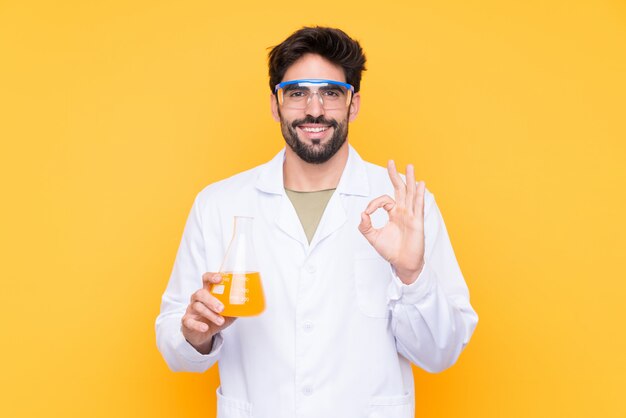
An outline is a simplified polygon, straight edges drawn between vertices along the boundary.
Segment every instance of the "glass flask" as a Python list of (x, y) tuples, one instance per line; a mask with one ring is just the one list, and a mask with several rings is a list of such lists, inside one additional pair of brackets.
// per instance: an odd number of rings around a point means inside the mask
[(254, 217), (235, 216), (233, 235), (225, 256), (219, 271), (222, 277), (222, 281), (211, 286), (211, 294), (221, 301), (225, 305), (221, 315), (229, 317), (242, 317), (259, 315), (265, 308), (265, 300), (257, 261), (254, 249), (252, 234)]

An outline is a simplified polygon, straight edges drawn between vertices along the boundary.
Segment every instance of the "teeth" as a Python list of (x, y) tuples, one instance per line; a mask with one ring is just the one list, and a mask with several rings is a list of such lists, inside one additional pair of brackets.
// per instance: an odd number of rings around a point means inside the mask
[(328, 129), (327, 127), (314, 128), (310, 128), (306, 127), (308, 128), (302, 128), (304, 131), (314, 133), (320, 132), (324, 131)]

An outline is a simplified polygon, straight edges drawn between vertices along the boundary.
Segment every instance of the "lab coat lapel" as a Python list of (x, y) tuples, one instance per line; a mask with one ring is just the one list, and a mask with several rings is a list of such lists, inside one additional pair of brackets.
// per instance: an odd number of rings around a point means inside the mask
[(284, 156), (285, 150), (283, 149), (271, 160), (262, 169), (257, 180), (256, 187), (263, 192), (274, 195), (270, 197), (272, 201), (274, 221), (277, 226), (290, 237), (298, 242), (306, 248), (309, 244), (296, 212), (284, 189), (283, 170)]
[(329, 201), (321, 219), (310, 246), (309, 252), (313, 250), (317, 245), (320, 242), (342, 227), (347, 220), (346, 210), (343, 205), (342, 198), (336, 191)]
[(349, 157), (339, 183), (325, 210), (319, 225), (310, 246), (296, 212), (284, 190), (283, 167), (285, 152), (284, 148), (261, 169), (256, 185), (258, 189), (266, 193), (273, 194), (271, 198), (280, 200), (274, 221), (279, 228), (310, 251), (320, 242), (342, 227), (348, 219), (348, 215), (346, 211), (344, 200), (346, 195), (369, 196), (369, 184), (365, 164), (353, 147), (349, 145)]
[(279, 228), (292, 238), (305, 247), (308, 247), (308, 241), (303, 228), (295, 210), (290, 200), (286, 194), (280, 197), (280, 206), (275, 221)]
[(365, 164), (356, 151), (349, 145), (349, 154), (347, 162), (336, 190), (328, 203), (313, 239), (309, 251), (313, 250), (317, 244), (341, 228), (348, 221), (348, 214), (345, 205), (346, 195), (369, 196), (369, 186)]

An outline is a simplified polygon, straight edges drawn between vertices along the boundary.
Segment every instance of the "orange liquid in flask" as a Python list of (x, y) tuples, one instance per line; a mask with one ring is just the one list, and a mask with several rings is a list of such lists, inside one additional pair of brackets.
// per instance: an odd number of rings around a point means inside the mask
[(235, 317), (255, 316), (261, 313), (265, 308), (265, 303), (260, 274), (257, 272), (250, 272), (246, 273), (221, 273), (222, 279), (221, 283), (212, 285), (210, 293), (224, 304), (224, 309), (221, 313), (222, 316)]

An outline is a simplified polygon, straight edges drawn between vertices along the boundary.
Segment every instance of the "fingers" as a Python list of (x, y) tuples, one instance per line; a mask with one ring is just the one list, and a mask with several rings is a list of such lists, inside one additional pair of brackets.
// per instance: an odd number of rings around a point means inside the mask
[(395, 207), (396, 203), (389, 195), (383, 195), (371, 201), (368, 205), (365, 210), (365, 214), (370, 215), (378, 209), (382, 207), (388, 212), (389, 212)]
[(394, 160), (389, 160), (387, 167), (388, 169), (389, 176), (394, 187), (394, 197), (397, 202), (405, 202), (406, 194), (406, 186), (400, 175), (398, 173), (395, 164)]
[(406, 184), (398, 173), (393, 160), (389, 160), (388, 165), (388, 172), (393, 185), (397, 204), (400, 209), (403, 205), (410, 215), (423, 215), (424, 211), (425, 182), (415, 182), (415, 170), (413, 164), (408, 164), (406, 170)]
[(369, 203), (365, 210), (361, 215), (361, 221), (358, 227), (359, 230), (371, 244), (372, 243), (376, 242), (376, 238), (379, 231), (374, 228), (372, 224), (370, 215), (381, 207), (383, 207), (389, 214), (395, 206), (395, 202), (389, 195), (384, 195), (375, 199)]
[(188, 313), (205, 319), (219, 326), (224, 325), (224, 317), (218, 314), (224, 310), (224, 304), (215, 297), (210, 294), (208, 290), (203, 288), (194, 293), (191, 298), (190, 304), (188, 308)]
[(219, 326), (223, 325), (224, 321), (224, 317), (221, 316), (217, 313), (218, 312), (208, 308), (207, 306), (200, 302), (194, 302), (192, 305), (192, 311), (213, 323)]
[(190, 306), (195, 306), (194, 303), (199, 302), (208, 308), (215, 312), (219, 313), (224, 310), (224, 306), (221, 301), (209, 293), (209, 291), (205, 289), (201, 289), (192, 294)]
[(419, 216), (421, 220), (424, 216), (425, 187), (425, 181), (420, 181), (417, 185), (415, 196), (415, 214)]
[(182, 319), (182, 327), (191, 331), (201, 333), (205, 333), (209, 331), (209, 326), (207, 323), (203, 322), (198, 319), (188, 315), (184, 315)]
[(413, 165), (409, 164), (406, 170), (406, 187), (407, 191), (406, 202), (406, 208), (410, 214), (415, 214), (415, 207), (416, 187), (415, 180), (414, 169)]

